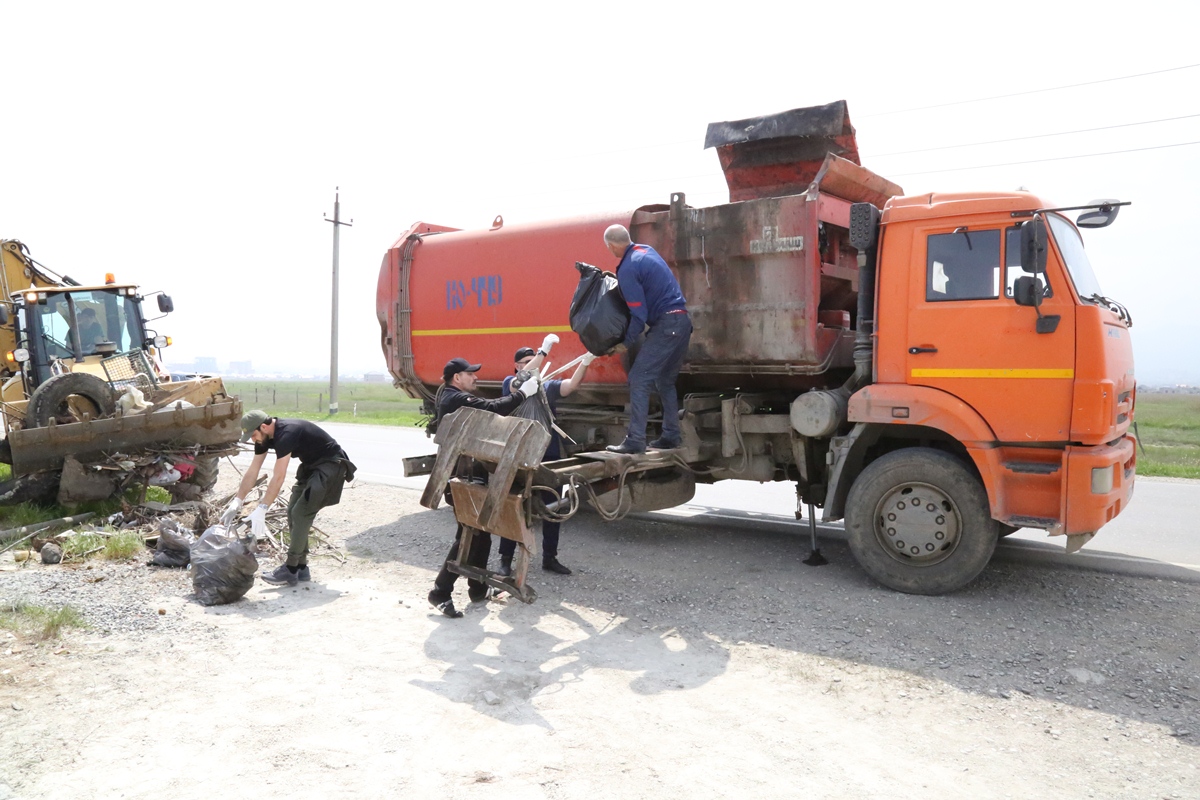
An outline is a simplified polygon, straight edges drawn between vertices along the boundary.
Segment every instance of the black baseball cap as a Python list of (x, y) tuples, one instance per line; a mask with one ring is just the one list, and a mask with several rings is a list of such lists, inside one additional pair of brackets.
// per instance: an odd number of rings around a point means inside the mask
[(532, 357), (536, 355), (536, 351), (532, 348), (528, 347), (521, 347), (516, 352), (514, 356), (514, 362), (518, 362), (527, 357)]
[(443, 378), (445, 383), (449, 383), (453, 376), (461, 372), (478, 372), (481, 368), (482, 364), (470, 364), (466, 359), (460, 358), (453, 358), (445, 366), (443, 372)]

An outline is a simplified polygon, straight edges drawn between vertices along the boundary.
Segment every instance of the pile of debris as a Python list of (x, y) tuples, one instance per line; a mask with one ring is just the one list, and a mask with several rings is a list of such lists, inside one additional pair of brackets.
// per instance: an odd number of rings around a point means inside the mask
[[(138, 503), (123, 503), (121, 511), (98, 520), (91, 512), (0, 531), (0, 554), (13, 550), (15, 561), (29, 563), (34, 553), (40, 554), (43, 563), (50, 564), (84, 559), (103, 547), (84, 552), (72, 552), (64, 557), (62, 543), (81, 534), (90, 534), (103, 540), (132, 530), (138, 534), (147, 548), (156, 551), (149, 564), (171, 567), (186, 567), (190, 560), (188, 549), (203, 533), (218, 525), (221, 511), (235, 495), (231, 494), (213, 501), (191, 500), (169, 504), (143, 500)], [(266, 515), (267, 533), (261, 540), (249, 542), (254, 553), (285, 556), (289, 545), (286, 502), (276, 497)], [(129, 467), (118, 464), (116, 468), (127, 474), (144, 474), (179, 455), (165, 451), (142, 456)], [(345, 556), (318, 527), (310, 530), (309, 548), (312, 555), (326, 555), (344, 563)], [(262, 476), (245, 499), (245, 509), (252, 510), (261, 502), (265, 493), (267, 476)], [(229, 528), (228, 534), (248, 540), (251, 535), (248, 524), (242, 521)]]

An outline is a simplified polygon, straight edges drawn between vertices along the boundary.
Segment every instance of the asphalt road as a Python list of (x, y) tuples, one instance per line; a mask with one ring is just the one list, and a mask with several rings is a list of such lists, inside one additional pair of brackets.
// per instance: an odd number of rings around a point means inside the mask
[[(997, 558), (1039, 561), (1125, 573), (1142, 574), (1200, 581), (1200, 541), (1192, 515), (1200, 506), (1200, 481), (1178, 481), (1139, 477), (1130, 507), (1103, 529), (1079, 554), (1066, 555), (1059, 537), (1051, 538), (1040, 531), (1026, 530), (1004, 539), (997, 551)], [(692, 503), (648, 515), (687, 519), (692, 523), (740, 528), (770, 526), (808, 536), (807, 522), (795, 520), (795, 497), (792, 483), (759, 484), (741, 481), (725, 481), (714, 485), (700, 486)], [(358, 480), (419, 490), (425, 487), (425, 477), (403, 478), (401, 458), (436, 453), (436, 447), (421, 429), (325, 422), (323, 426), (337, 439), (358, 466)], [(819, 538), (841, 538), (844, 534), (840, 525), (818, 525)], [(248, 453), (235, 459), (241, 467), (250, 462)]]

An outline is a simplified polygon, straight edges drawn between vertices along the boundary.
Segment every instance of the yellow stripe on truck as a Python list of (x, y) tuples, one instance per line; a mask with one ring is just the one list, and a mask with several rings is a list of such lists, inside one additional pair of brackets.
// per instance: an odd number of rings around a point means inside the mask
[(1063, 369), (954, 369), (924, 368), (926, 369), (911, 369), (911, 376), (917, 378), (974, 378), (997, 379), (1072, 379), (1075, 371), (1071, 368)]
[(566, 326), (539, 326), (492, 328), (455, 329), (441, 329), (415, 330), (411, 332), (411, 336), (445, 336), (506, 334), (529, 333), (566, 332), (571, 331), (570, 325)]

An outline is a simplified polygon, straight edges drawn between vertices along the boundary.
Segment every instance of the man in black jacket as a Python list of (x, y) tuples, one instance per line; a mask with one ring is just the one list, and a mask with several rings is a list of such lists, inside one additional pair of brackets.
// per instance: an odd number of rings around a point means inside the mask
[[(444, 386), (438, 391), (435, 418), (439, 423), (447, 416), (464, 407), (488, 411), (504, 416), (511, 414), (528, 397), (538, 391), (538, 380), (525, 380), (515, 393), (491, 400), (481, 398), (473, 394), (476, 384), (476, 375), (482, 364), (471, 364), (463, 358), (454, 358), (445, 365), (443, 375)], [(429, 603), (444, 615), (453, 618), (462, 617), (462, 612), (455, 609), (452, 599), (452, 590), (459, 575), (448, 568), (447, 563), (456, 558), (464, 526), (458, 523), (454, 542), (428, 596)], [(491, 538), (486, 532), (476, 531), (467, 560), (468, 565), (486, 569), (490, 554)], [(469, 578), (468, 591), (471, 602), (485, 601), (488, 591), (487, 584)], [(552, 333), (544, 340), (542, 351), (546, 353), (557, 339)]]

